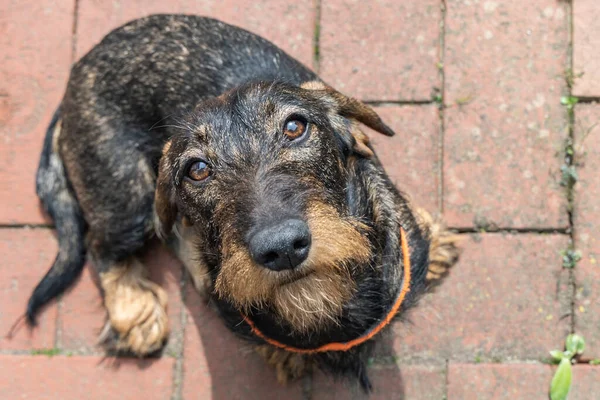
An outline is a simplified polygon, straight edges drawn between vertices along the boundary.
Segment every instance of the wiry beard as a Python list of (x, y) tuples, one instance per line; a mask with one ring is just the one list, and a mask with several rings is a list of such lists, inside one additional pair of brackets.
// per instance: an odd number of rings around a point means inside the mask
[(312, 236), (312, 246), (307, 259), (300, 268), (295, 270), (275, 272), (255, 264), (245, 247), (228, 241), (232, 239), (231, 234), (224, 237), (223, 247), (225, 251), (223, 262), (215, 284), (215, 290), (218, 295), (230, 301), (239, 309), (247, 311), (252, 307), (273, 309), (279, 318), (297, 332), (304, 332), (336, 324), (345, 304), (352, 296), (356, 288), (350, 273), (350, 268), (367, 264), (371, 256), (369, 241), (359, 227), (363, 230), (367, 229), (358, 222), (342, 218), (334, 208), (321, 203), (311, 205), (307, 212), (307, 220)]

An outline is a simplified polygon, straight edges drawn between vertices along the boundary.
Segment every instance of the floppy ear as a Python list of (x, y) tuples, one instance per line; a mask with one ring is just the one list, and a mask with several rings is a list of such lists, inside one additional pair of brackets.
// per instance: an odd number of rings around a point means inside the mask
[[(386, 125), (372, 108), (358, 100), (347, 96), (319, 81), (309, 81), (300, 85), (301, 88), (312, 91), (312, 94), (324, 102), (335, 112), (339, 115), (345, 118), (362, 123), (372, 129), (387, 136), (393, 136), (395, 133), (390, 127)], [(375, 155), (369, 145), (369, 139), (367, 135), (362, 132), (356, 123), (352, 123), (349, 130), (353, 138), (352, 146), (355, 153), (368, 158)]]
[(170, 141), (165, 144), (163, 150), (163, 154), (159, 163), (157, 183), (156, 186), (154, 204), (154, 227), (157, 235), (162, 241), (166, 240), (171, 232), (174, 223), (177, 217), (177, 208), (174, 200), (170, 176), (170, 165), (166, 155), (171, 145)]
[(372, 129), (387, 136), (394, 136), (395, 132), (390, 127), (386, 125), (372, 108), (358, 100), (347, 96), (319, 81), (309, 81), (300, 85), (301, 88), (314, 91), (314, 93), (334, 107), (341, 116), (354, 119), (362, 123)]

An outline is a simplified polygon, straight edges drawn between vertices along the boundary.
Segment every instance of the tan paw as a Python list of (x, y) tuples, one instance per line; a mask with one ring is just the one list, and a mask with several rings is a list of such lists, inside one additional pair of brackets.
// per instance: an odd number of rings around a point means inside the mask
[(458, 245), (460, 241), (460, 236), (449, 231), (441, 220), (434, 220), (428, 212), (422, 209), (418, 209), (417, 213), (420, 220), (420, 225), (428, 231), (430, 240), (429, 259), (429, 265), (426, 280), (430, 286), (435, 286), (441, 283), (448, 274), (453, 265), (458, 261), (460, 253)]
[(169, 334), (168, 319), (166, 311), (167, 301), (167, 294), (161, 287), (146, 278), (144, 266), (137, 260), (113, 266), (106, 272), (100, 274), (101, 282), (105, 294), (104, 303), (108, 313), (107, 325), (101, 335), (101, 340), (109, 349), (121, 352), (130, 352), (139, 356), (145, 356), (160, 349), (164, 344)]
[(275, 368), (277, 378), (278, 382), (285, 385), (289, 382), (299, 379), (309, 370), (310, 366), (306, 357), (301, 354), (293, 353), (275, 348), (268, 345), (262, 345), (255, 348), (255, 349), (265, 360), (268, 364)]

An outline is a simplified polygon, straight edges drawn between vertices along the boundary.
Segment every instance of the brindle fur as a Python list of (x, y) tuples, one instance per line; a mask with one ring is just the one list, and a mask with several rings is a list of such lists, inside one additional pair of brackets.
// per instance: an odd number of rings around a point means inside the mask
[[(336, 374), (354, 376), (367, 391), (371, 386), (365, 369), (374, 339), (345, 352), (328, 352), (309, 356), (287, 354), (261, 342), (242, 320), (241, 312), (247, 313), (262, 332), (283, 343), (304, 349), (357, 338), (379, 321), (393, 302), (402, 283), (403, 267), (399, 236), (401, 226), (407, 233), (411, 254), (411, 289), (401, 307), (401, 314), (414, 304), (430, 283), (442, 277), (456, 259), (454, 241), (444, 229), (419, 216), (390, 181), (358, 123), (362, 123), (388, 136), (393, 134), (371, 108), (324, 85), (315, 74), (270, 43), (250, 33), (212, 19), (179, 15), (158, 15), (137, 20), (115, 30), (73, 66), (66, 93), (47, 133), (37, 178), (38, 194), (56, 224), (60, 246), (56, 262), (32, 294), (26, 313), (32, 324), (39, 308), (67, 288), (82, 269), (87, 253), (99, 273), (109, 319), (103, 337), (110, 347), (144, 356), (162, 345), (167, 336), (165, 291), (148, 281), (137, 258), (154, 234), (169, 242), (189, 270), (196, 287), (212, 298), (229, 329), (257, 345), (260, 353), (276, 368), (279, 381), (295, 378), (311, 364)], [(247, 236), (264, 225), (288, 217), (303, 219), (311, 229), (313, 243), (307, 260), (296, 270), (273, 272), (255, 264), (248, 253)], [(282, 124), (292, 113), (304, 115), (311, 125), (308, 140), (291, 144), (281, 133)], [(200, 185), (184, 179), (189, 161), (200, 157), (212, 165), (213, 177)], [(435, 269), (427, 272), (431, 254)]]

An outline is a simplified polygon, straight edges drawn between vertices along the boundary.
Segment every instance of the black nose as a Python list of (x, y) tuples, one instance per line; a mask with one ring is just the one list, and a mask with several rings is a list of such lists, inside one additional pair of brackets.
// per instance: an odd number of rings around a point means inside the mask
[(307, 224), (301, 220), (293, 219), (289, 219), (281, 223), (258, 231), (249, 239), (249, 246), (250, 252), (254, 261), (263, 266), (272, 270), (279, 271), (287, 269), (293, 269), (299, 265), (307, 258), (311, 244), (311, 235)]

